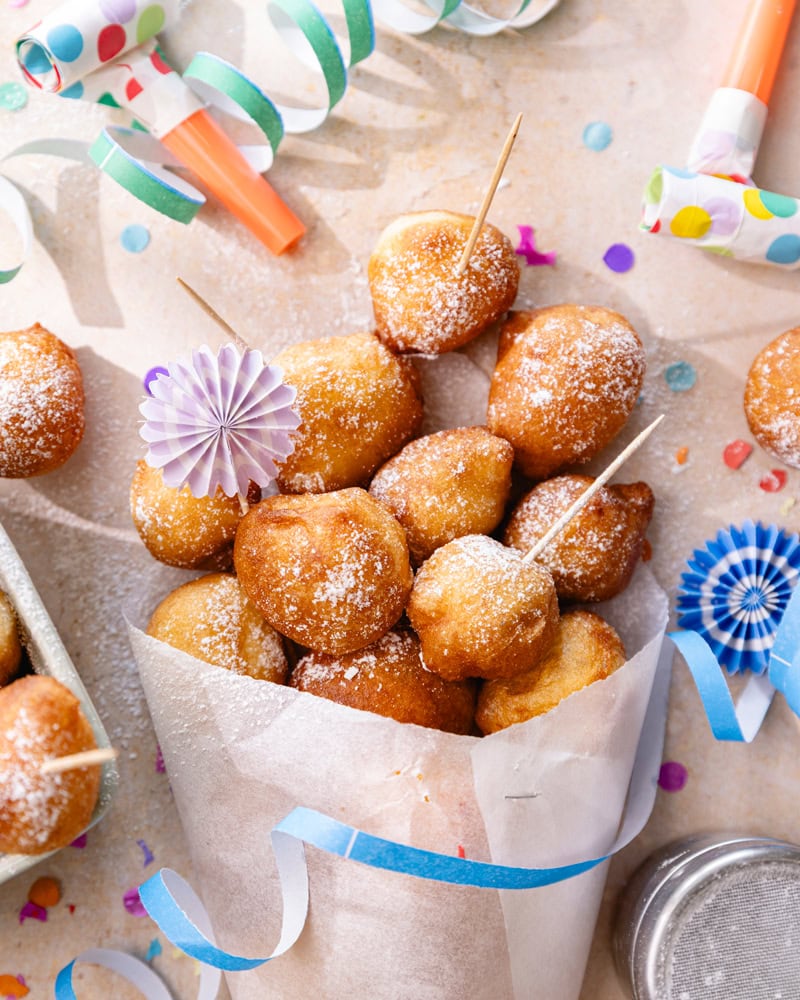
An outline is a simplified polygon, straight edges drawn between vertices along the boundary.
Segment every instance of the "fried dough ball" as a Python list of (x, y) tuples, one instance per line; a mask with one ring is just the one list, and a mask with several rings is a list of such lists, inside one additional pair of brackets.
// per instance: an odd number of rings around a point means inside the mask
[(248, 598), (278, 632), (315, 651), (339, 655), (365, 647), (385, 634), (400, 618), (413, 583), (405, 532), (386, 507), (359, 487), (328, 493), (269, 497), (251, 509), (241, 522), (235, 540), (234, 563), (241, 585)]
[[(626, 588), (643, 551), (646, 531), (652, 516), (655, 501), (650, 487), (644, 482), (602, 486), (535, 558), (551, 570), (559, 599), (564, 601), (598, 602), (608, 600)], [(595, 481), (592, 477), (572, 474), (556, 477), (537, 484), (513, 510), (503, 538), (504, 543), (526, 553)]]
[(369, 487), (370, 494), (387, 504), (406, 531), (412, 561), (418, 565), (430, 556), (434, 550), (454, 538), (469, 534), (490, 534), (501, 521), (511, 488), (511, 471), (514, 455), (512, 446), (483, 427), (464, 427), (438, 432), (412, 441), (378, 470)]
[(7, 684), (12, 680), (19, 670), (22, 658), (22, 647), (19, 636), (16, 612), (6, 594), (0, 591), (0, 687)]
[(512, 442), (519, 469), (532, 480), (542, 480), (569, 465), (588, 461), (611, 441), (626, 423), (641, 390), (645, 369), (645, 353), (637, 334), (623, 316), (602, 307), (561, 305), (530, 311), (515, 312), (504, 322), (498, 350), (498, 358), (490, 386), (487, 421), (490, 431)]
[(147, 628), (148, 634), (201, 660), (256, 679), (284, 683), (288, 670), (288, 662), (282, 638), (265, 620), (247, 599), (234, 574), (214, 573), (190, 581), (178, 587), (166, 596), (155, 609)]
[(519, 552), (483, 535), (469, 535), (454, 540), (436, 550), (417, 572), (407, 611), (409, 619), (420, 639), (425, 666), (447, 680), (459, 680), (469, 677), (498, 678), (509, 677), (532, 668), (546, 652), (554, 636), (558, 617), (557, 598), (550, 571), (536, 562), (524, 563)]
[(277, 482), (282, 493), (326, 492), (354, 486), (365, 486), (376, 469), (418, 433), (424, 415), (418, 374), (409, 361), (397, 357), (371, 333), (359, 333), (348, 336), (324, 338), (295, 344), (278, 353), (273, 362), (283, 370), (285, 381), (297, 390), (294, 407), (302, 423), (293, 434), (294, 450), (278, 467)]
[(84, 406), (85, 402), (82, 374), (74, 351), (56, 336), (37, 323), (24, 330), (0, 333), (0, 477), (25, 478), (49, 473), (64, 464), (73, 453), (83, 437), (85, 426)]
[(40, 769), (44, 761), (96, 748), (96, 742), (92, 728), (82, 712), (78, 698), (63, 685), (50, 676), (27, 675), (0, 690), (0, 852), (26, 854), (45, 853), (67, 845), (83, 832), (90, 822), (99, 793), (101, 770), (100, 765), (92, 765), (53, 774), (43, 774)]
[[(137, 463), (131, 485), (130, 503), (133, 520), (139, 535), (146, 547), (156, 559), (168, 565), (190, 569), (226, 570), (231, 567), (233, 541), (242, 513), (239, 498), (227, 497), (219, 488), (215, 497), (194, 497), (187, 485), (179, 490), (165, 483), (160, 469), (152, 467), (141, 458)], [(252, 482), (247, 499), (254, 504), (260, 498), (260, 489)]]
[(460, 734), (469, 734), (472, 730), (475, 705), (475, 685), (473, 681), (449, 682), (428, 670), (422, 664), (419, 640), (409, 631), (393, 630), (363, 649), (337, 657), (311, 652), (300, 658), (292, 674), (290, 685), (298, 689), (355, 708), (392, 718), (398, 721)]
[(794, 468), (800, 468), (800, 325), (782, 334), (769, 343), (754, 359), (747, 376), (744, 398), (744, 410), (751, 431), (761, 447), (779, 460)]
[(593, 612), (577, 610), (565, 613), (560, 619), (554, 641), (549, 651), (536, 667), (512, 678), (485, 682), (479, 694), (476, 720), (481, 732), (488, 734), (548, 712), (570, 694), (610, 675), (626, 661), (626, 654), (620, 637), (610, 625)]
[(511, 242), (500, 230), (485, 222), (464, 272), (457, 276), (456, 270), (475, 221), (473, 216), (437, 210), (403, 214), (382, 232), (368, 263), (368, 275), (378, 335), (392, 350), (432, 355), (450, 351), (469, 342), (501, 317), (512, 305), (516, 297), (519, 280), (519, 263)]

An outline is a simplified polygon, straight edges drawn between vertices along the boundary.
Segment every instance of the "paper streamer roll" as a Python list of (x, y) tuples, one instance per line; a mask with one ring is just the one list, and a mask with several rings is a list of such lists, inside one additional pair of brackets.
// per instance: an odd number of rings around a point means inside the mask
[(16, 46), (18, 61), (27, 80), (37, 88), (53, 93), (58, 93), (176, 23), (179, 11), (178, 0), (68, 0), (60, 5), (33, 28), (18, 39)]
[(765, 191), (724, 178), (662, 166), (657, 168), (651, 177), (644, 194), (641, 228), (652, 233), (666, 233), (683, 241), (719, 254), (745, 261), (776, 265), (789, 269), (800, 267), (800, 201), (795, 198)]
[[(633, 767), (623, 823), (615, 840), (604, 856), (554, 868), (522, 868), (486, 863), (422, 850), (369, 835), (330, 816), (302, 807), (294, 809), (270, 833), (283, 896), (283, 914), (280, 940), (272, 954), (263, 959), (238, 956), (217, 947), (210, 926), (210, 919), (198, 897), (183, 879), (170, 869), (163, 869), (140, 886), (140, 900), (166, 937), (185, 953), (214, 968), (237, 972), (251, 969), (285, 953), (297, 941), (305, 923), (309, 897), (309, 889), (303, 844), (307, 843), (345, 859), (396, 872), (461, 885), (499, 889), (522, 890), (551, 885), (590, 870), (627, 845), (642, 830), (652, 811), (662, 757), (671, 672), (672, 646), (663, 641)], [(56, 1000), (73, 1000), (74, 994), (60, 991), (56, 983)], [(65, 969), (60, 978), (68, 979)]]

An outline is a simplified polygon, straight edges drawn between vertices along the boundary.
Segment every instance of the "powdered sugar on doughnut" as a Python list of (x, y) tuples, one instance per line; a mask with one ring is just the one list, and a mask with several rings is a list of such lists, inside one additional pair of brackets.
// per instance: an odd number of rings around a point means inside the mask
[(451, 350), (468, 342), (503, 315), (511, 306), (516, 296), (519, 278), (519, 265), (511, 242), (493, 226), (485, 223), (466, 268), (460, 276), (455, 273), (474, 221), (472, 217), (443, 211), (404, 214), (383, 231), (369, 262), (369, 277), (378, 334), (394, 351), (436, 354)]
[(767, 345), (754, 361), (748, 374), (745, 392), (745, 413), (752, 432), (761, 446), (780, 460), (795, 468), (800, 468), (800, 326), (784, 333)]

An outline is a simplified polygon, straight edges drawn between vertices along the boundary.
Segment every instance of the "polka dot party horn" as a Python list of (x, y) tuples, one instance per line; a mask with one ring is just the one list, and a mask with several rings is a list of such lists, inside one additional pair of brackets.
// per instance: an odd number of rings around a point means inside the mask
[(800, 267), (800, 200), (756, 188), (750, 179), (767, 115), (767, 106), (797, 0), (753, 0), (744, 20), (721, 87), (713, 95), (692, 146), (686, 169), (660, 166), (653, 173), (644, 192), (641, 228), (652, 233), (661, 232), (716, 253), (746, 261), (770, 264), (789, 269)]
[[(292, 247), (306, 231), (304, 225), (246, 159), (186, 83), (161, 57), (154, 34), (177, 20), (177, 0), (154, 3), (143, 0), (69, 0), (17, 40), (17, 58), (25, 77), (33, 86), (64, 97), (91, 99), (126, 107), (179, 162), (194, 172), (232, 213), (238, 217), (273, 253), (280, 254)], [(154, 207), (163, 209), (169, 186), (181, 183), (174, 176), (168, 183), (146, 170), (128, 172), (127, 189)], [(111, 155), (116, 151), (109, 139)]]
[(160, 0), (159, 4), (148, 0), (67, 0), (17, 40), (16, 47), (19, 64), (28, 82), (38, 88), (51, 93), (61, 93), (95, 70), (104, 66), (178, 21), (178, 0)]

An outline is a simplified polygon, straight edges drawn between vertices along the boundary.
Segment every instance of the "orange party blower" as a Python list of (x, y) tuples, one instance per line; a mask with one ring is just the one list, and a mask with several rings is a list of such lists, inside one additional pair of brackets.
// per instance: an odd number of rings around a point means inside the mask
[(305, 231), (304, 225), (267, 182), (253, 169), (217, 122), (205, 110), (201, 109), (194, 112), (169, 131), (158, 136), (160, 141), (179, 160), (193, 171), (208, 187), (217, 198), (253, 232), (270, 251), (278, 255), (289, 249), (301, 238)]
[(785, 42), (796, 4), (796, 0), (754, 0), (744, 20), (721, 86), (746, 91), (754, 95), (766, 105), (769, 101)]

